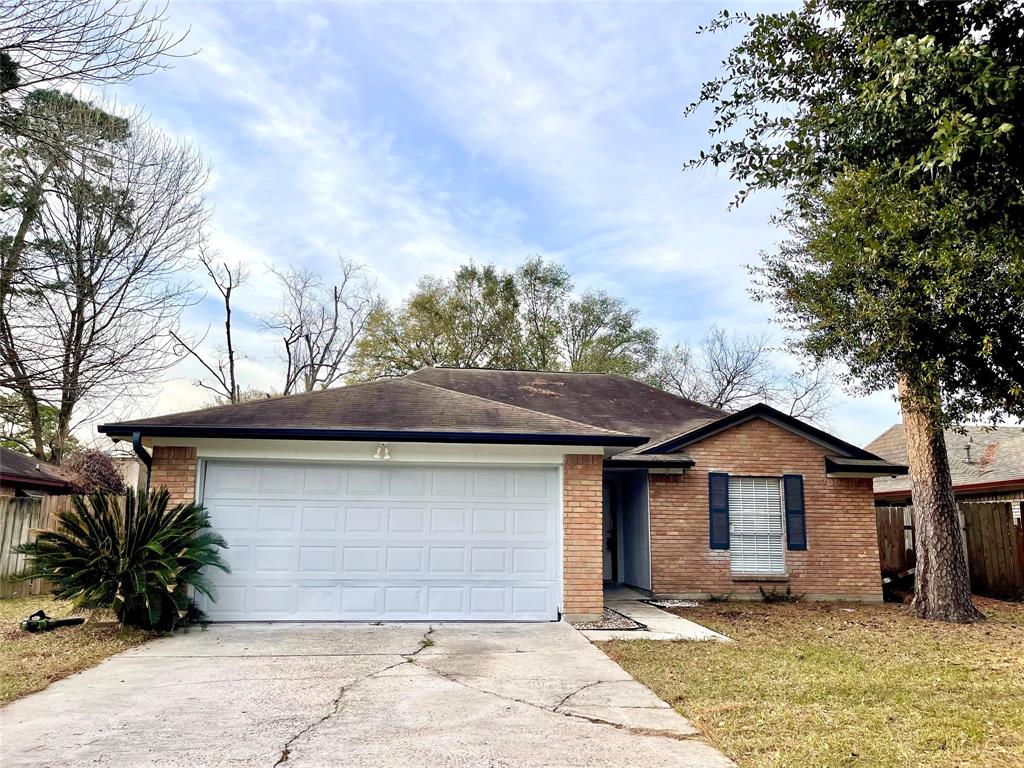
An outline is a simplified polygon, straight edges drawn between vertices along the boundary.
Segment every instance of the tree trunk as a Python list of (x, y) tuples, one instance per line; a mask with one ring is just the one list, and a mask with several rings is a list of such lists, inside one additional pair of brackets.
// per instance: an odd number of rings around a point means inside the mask
[(943, 431), (937, 422), (938, 397), (913, 391), (906, 382), (901, 382), (899, 389), (907, 447), (915, 520), (916, 556), (915, 596), (911, 608), (920, 618), (968, 624), (985, 619), (971, 601), (969, 581), (957, 504), (954, 495)]

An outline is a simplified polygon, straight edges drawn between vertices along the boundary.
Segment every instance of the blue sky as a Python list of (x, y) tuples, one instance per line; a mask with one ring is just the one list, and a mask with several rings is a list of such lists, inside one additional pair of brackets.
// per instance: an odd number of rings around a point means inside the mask
[[(603, 288), (627, 298), (667, 341), (697, 341), (712, 322), (743, 333), (767, 331), (781, 341), (782, 330), (771, 324), (771, 309), (750, 299), (746, 266), (780, 237), (768, 220), (777, 199), (767, 193), (729, 211), (736, 185), (714, 170), (683, 173), (682, 166), (706, 142), (707, 111), (685, 120), (682, 109), (695, 97), (701, 82), (715, 74), (732, 38), (695, 35), (723, 4), (716, 3), (656, 4), (485, 4), (207, 3), (173, 2), (167, 11), (172, 28), (191, 29), (186, 45), (199, 52), (111, 94), (123, 105), (144, 107), (154, 125), (199, 147), (213, 169), (207, 196), (213, 206), (212, 241), (226, 259), (246, 261), (253, 277), (238, 300), (243, 385), (274, 387), (281, 372), (253, 315), (278, 301), (269, 267), (299, 264), (329, 271), (340, 256), (368, 264), (386, 297), (398, 300), (423, 273), (445, 274), (471, 258), (511, 267), (533, 253), (556, 259), (572, 270), (579, 288)], [(830, 421), (834, 431), (853, 442), (865, 443), (899, 418), (890, 393), (865, 398), (843, 395)], [(189, 383), (198, 370), (182, 363), (140, 408), (149, 414), (184, 409), (207, 399)], [(220, 316), (212, 297), (187, 312), (185, 327), (199, 333)]]

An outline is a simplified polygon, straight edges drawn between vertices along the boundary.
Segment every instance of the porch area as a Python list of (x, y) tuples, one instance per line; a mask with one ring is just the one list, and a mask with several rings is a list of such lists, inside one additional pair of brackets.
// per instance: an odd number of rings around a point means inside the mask
[(602, 481), (603, 497), (603, 579), (606, 591), (606, 601), (609, 588), (626, 587), (649, 594), (652, 587), (651, 570), (648, 469), (612, 469), (604, 468)]

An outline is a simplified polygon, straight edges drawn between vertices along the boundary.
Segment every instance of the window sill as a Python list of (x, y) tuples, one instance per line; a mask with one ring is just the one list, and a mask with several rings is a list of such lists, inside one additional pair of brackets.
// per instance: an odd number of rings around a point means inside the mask
[(730, 578), (734, 582), (788, 582), (790, 577), (788, 573), (784, 574), (754, 574), (732, 573)]

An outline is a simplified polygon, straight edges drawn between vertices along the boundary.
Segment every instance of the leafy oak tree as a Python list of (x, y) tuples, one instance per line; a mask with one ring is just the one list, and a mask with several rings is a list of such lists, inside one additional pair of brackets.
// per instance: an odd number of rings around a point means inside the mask
[(467, 264), (448, 280), (430, 276), (422, 278), (410, 296), (399, 306), (378, 305), (369, 317), (354, 354), (352, 380), (369, 380), (401, 375), (429, 365), (468, 367), (612, 372), (638, 377), (646, 373), (657, 356), (657, 332), (638, 323), (638, 311), (619, 298), (598, 290), (574, 295), (571, 277), (564, 267), (535, 257), (509, 273), (491, 265)]
[(1022, 3), (988, 0), (955, 3), (812, 0), (792, 13), (721, 14), (708, 28), (711, 32), (740, 27), (745, 34), (723, 63), (723, 74), (704, 85), (692, 111), (707, 103), (714, 110), (713, 145), (689, 164), (723, 166), (742, 185), (736, 202), (758, 189), (777, 188), (786, 196), (778, 218), (791, 236), (759, 266), (756, 295), (773, 303), (796, 334), (796, 345), (816, 360), (837, 360), (848, 367), (864, 392), (898, 389), (907, 441), (919, 540), (914, 612), (928, 619), (969, 622), (983, 618), (972, 603), (942, 429), (969, 420), (1024, 416), (1024, 142), (1024, 35)]

